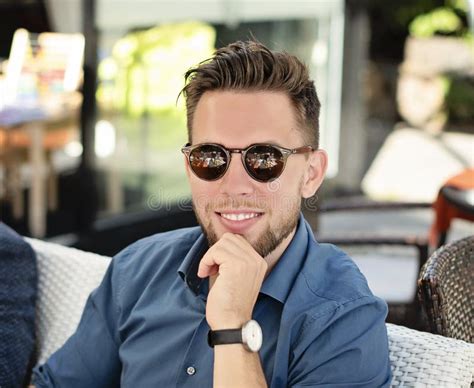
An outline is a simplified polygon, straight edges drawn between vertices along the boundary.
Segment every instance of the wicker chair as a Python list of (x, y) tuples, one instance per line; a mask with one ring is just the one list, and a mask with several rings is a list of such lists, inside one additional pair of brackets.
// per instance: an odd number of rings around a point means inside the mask
[(418, 296), (427, 316), (431, 332), (437, 334), (474, 343), (474, 235), (445, 245), (434, 252), (421, 270), (418, 282)]

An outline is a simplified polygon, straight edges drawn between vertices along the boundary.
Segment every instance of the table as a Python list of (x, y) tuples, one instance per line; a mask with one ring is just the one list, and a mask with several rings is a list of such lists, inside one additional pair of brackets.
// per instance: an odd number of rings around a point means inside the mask
[(64, 147), (72, 138), (79, 120), (80, 97), (76, 95), (71, 97), (54, 107), (35, 107), (34, 115), (25, 111), (23, 115), (17, 117), (13, 120), (3, 120), (0, 116), (0, 147), (4, 147), (3, 158), (5, 162), (5, 173), (6, 193), (12, 200), (14, 217), (22, 216), (23, 211), (21, 183), (19, 177), (19, 166), (26, 158), (31, 168), (31, 178), (29, 196), (28, 224), (31, 236), (42, 239), (46, 234), (46, 219), (48, 206), (52, 211), (57, 205), (57, 187), (56, 178), (50, 158), (51, 151)]

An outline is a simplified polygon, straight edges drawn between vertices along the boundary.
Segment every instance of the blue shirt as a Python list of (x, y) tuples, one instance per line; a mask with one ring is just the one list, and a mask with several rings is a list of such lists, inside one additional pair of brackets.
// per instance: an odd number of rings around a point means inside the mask
[[(45, 364), (34, 370), (34, 381), (37, 387), (140, 387), (213, 387), (213, 349), (207, 345), (208, 326), (205, 315), (208, 280), (197, 277), (198, 265), (208, 246), (200, 228), (194, 227), (155, 235), (132, 244), (113, 259), (100, 286), (91, 293), (76, 332)], [(263, 284), (252, 317), (261, 324), (264, 340), (259, 352), (266, 381), (270, 387), (384, 387), (389, 385), (390, 369), (385, 321), (387, 305), (371, 293), (364, 277), (353, 262), (344, 252), (329, 244), (318, 244), (309, 225), (301, 216), (295, 236)]]

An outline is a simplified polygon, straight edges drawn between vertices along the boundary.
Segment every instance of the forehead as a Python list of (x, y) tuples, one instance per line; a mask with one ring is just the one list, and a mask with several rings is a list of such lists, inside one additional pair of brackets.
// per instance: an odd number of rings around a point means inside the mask
[(192, 131), (193, 143), (210, 142), (220, 143), (230, 147), (244, 147), (253, 143), (270, 142), (286, 146), (294, 146), (301, 143), (301, 135), (297, 128), (295, 111), (288, 96), (283, 92), (255, 91), (213, 91), (204, 93), (198, 103), (194, 114)]

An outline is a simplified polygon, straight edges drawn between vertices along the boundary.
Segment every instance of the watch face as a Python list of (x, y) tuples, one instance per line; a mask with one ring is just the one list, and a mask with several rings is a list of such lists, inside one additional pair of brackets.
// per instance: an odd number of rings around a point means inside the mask
[(251, 320), (245, 324), (242, 329), (242, 339), (244, 344), (248, 347), (250, 351), (254, 352), (258, 352), (260, 349), (263, 341), (263, 337), (261, 327), (255, 320)]

